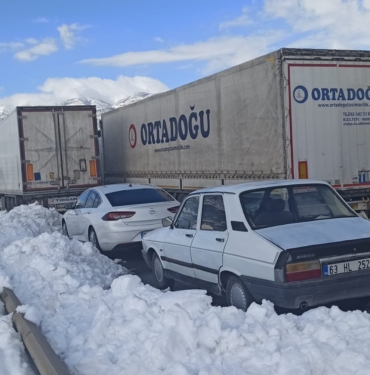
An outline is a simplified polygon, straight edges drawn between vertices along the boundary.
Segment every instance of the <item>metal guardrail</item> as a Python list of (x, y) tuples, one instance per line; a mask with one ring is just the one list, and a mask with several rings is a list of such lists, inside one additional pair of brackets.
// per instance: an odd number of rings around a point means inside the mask
[(41, 332), (38, 326), (24, 318), (23, 314), (16, 312), (16, 308), (21, 305), (21, 303), (13, 291), (7, 288), (3, 288), (3, 292), (0, 293), (0, 297), (3, 302), (8, 313), (14, 313), (13, 318), (13, 323), (16, 329), (20, 334), (24, 344), (29, 353), (31, 358), (33, 361), (35, 366), (41, 375), (70, 375), (70, 372), (65, 364), (54, 351)]

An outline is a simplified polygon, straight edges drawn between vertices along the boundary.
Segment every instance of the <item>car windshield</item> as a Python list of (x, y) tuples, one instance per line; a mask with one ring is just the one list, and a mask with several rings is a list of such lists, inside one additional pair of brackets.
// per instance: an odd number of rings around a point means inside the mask
[(133, 205), (143, 204), (147, 204), (165, 202), (174, 200), (171, 196), (164, 191), (160, 189), (150, 189), (145, 188), (141, 189), (123, 190), (105, 194), (108, 200), (113, 207)]
[(246, 217), (252, 228), (257, 229), (286, 224), (326, 219), (330, 219), (357, 216), (338, 197), (329, 186), (316, 184), (318, 185), (302, 185), (263, 189), (251, 191), (247, 191), (240, 194), (240, 199), (242, 207)]

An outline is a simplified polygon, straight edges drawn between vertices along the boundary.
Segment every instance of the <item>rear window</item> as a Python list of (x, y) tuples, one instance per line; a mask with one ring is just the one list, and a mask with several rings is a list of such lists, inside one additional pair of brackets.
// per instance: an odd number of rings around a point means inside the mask
[(244, 192), (240, 194), (240, 200), (244, 213), (252, 228), (257, 229), (293, 223), (327, 219), (331, 219), (356, 216), (345, 203), (341, 201), (331, 188), (325, 185), (316, 184), (318, 185), (305, 185), (291, 186), (276, 188), (270, 188)]
[(110, 193), (106, 194), (107, 199), (113, 207), (143, 204), (157, 203), (171, 201), (175, 200), (171, 196), (164, 191), (160, 189), (133, 189), (131, 190), (124, 190)]

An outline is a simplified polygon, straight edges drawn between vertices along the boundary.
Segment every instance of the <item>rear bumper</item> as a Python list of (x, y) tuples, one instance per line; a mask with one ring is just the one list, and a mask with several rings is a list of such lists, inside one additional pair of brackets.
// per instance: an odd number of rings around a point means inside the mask
[(265, 299), (271, 301), (277, 306), (292, 309), (300, 308), (303, 303), (309, 306), (314, 306), (323, 305), (342, 300), (365, 297), (370, 296), (370, 272), (364, 271), (355, 275), (351, 274), (340, 276), (335, 276), (300, 282), (285, 283), (281, 283), (241, 276), (242, 281), (258, 303)]

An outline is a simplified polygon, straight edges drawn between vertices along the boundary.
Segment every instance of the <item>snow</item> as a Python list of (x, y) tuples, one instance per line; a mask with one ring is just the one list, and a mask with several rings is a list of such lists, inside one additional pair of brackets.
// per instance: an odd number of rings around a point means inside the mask
[[(73, 375), (93, 375), (113, 374), (122, 375), (160, 374), (183, 375), (273, 375), (364, 375), (370, 372), (370, 314), (360, 311), (344, 312), (335, 307), (330, 308), (320, 307), (299, 316), (288, 314), (277, 315), (272, 304), (265, 300), (262, 305), (252, 304), (246, 313), (231, 307), (224, 308), (211, 306), (211, 297), (201, 290), (169, 291), (163, 292), (143, 284), (137, 276), (125, 274), (125, 269), (102, 255), (88, 243), (83, 244), (66, 238), (59, 233), (57, 213), (35, 206), (18, 208), (7, 214), (0, 215), (0, 287), (10, 284), (24, 305), (20, 309), (37, 322), (54, 349), (66, 363)], [(17, 228), (19, 237), (14, 233)]]
[(30, 375), (34, 374), (30, 366), (19, 334), (14, 329), (12, 323), (12, 314), (5, 315), (5, 308), (0, 300), (0, 375)]

